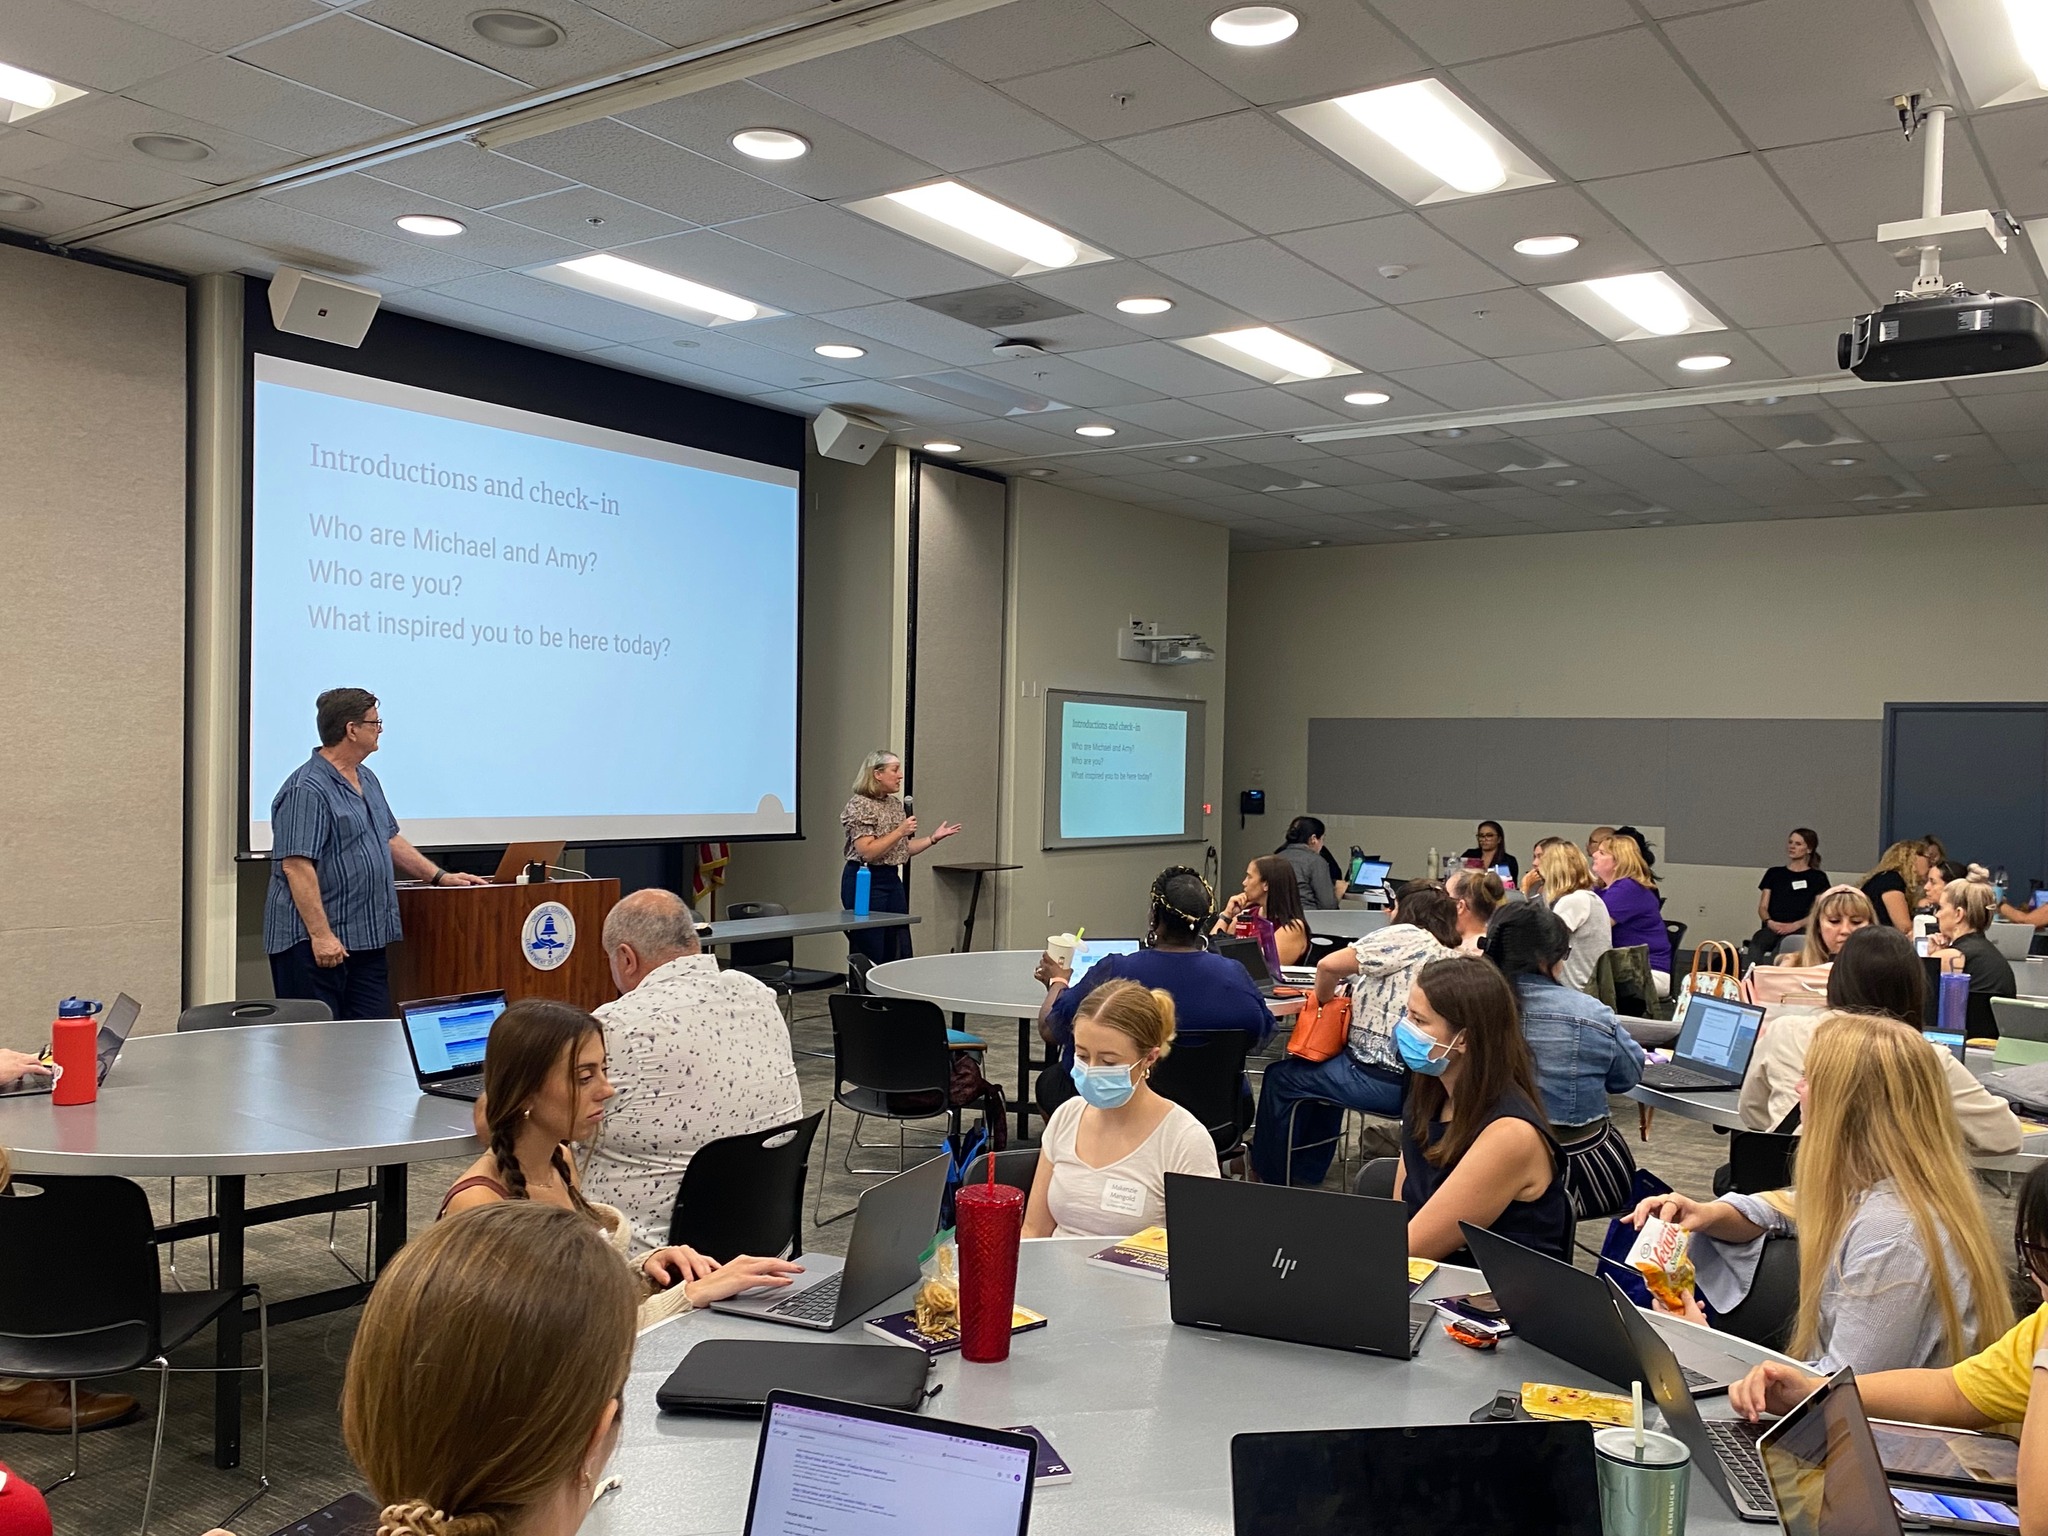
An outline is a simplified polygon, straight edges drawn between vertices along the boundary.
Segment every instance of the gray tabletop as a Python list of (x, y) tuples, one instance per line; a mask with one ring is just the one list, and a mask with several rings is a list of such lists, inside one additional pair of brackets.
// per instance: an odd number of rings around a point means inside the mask
[(133, 1176), (198, 1175), (228, 1176), (341, 1169), (413, 1162), (478, 1153), (469, 1104), (419, 1093), (397, 1020), (356, 1020), (233, 1028), (131, 1037), (92, 1105), (58, 1107), (47, 1095), (0, 1100), (0, 1139), (20, 1172)]
[(2017, 985), (2018, 994), (2023, 997), (2048, 998), (2048, 957), (2029, 956), (2013, 964)]
[(1311, 934), (1350, 939), (1357, 939), (1387, 925), (1391, 919), (1390, 913), (1359, 908), (1311, 909), (1305, 915)]
[(807, 913), (789, 913), (764, 917), (722, 920), (711, 924), (711, 935), (700, 940), (705, 946), (714, 947), (738, 943), (801, 937), (825, 933), (844, 932), (907, 926), (919, 923), (921, 918), (902, 913), (874, 912), (862, 917), (849, 910), (831, 910)]
[(868, 986), (878, 994), (931, 1000), (945, 1011), (1035, 1020), (1047, 991), (1032, 975), (1041, 957), (1040, 951), (1002, 950), (911, 957), (877, 966), (868, 975)]
[[(1075, 1468), (1072, 1482), (1035, 1490), (1031, 1523), (1035, 1536), (1099, 1536), (1112, 1531), (1171, 1531), (1176, 1536), (1230, 1536), (1229, 1438), (1240, 1431), (1455, 1423), (1525, 1379), (1611, 1390), (1611, 1386), (1511, 1338), (1489, 1355), (1465, 1349), (1433, 1330), (1415, 1361), (1403, 1362), (1172, 1326), (1166, 1285), (1149, 1278), (1109, 1272), (1085, 1262), (1102, 1238), (1027, 1242), (1020, 1263), (1018, 1301), (1050, 1315), (1049, 1327), (1017, 1338), (1007, 1363), (969, 1366), (956, 1354), (941, 1358), (933, 1379), (945, 1388), (926, 1408), (927, 1414), (992, 1427), (1034, 1424)], [(703, 1312), (662, 1325), (640, 1340), (628, 1386), (624, 1433), (612, 1466), (623, 1486), (599, 1504), (583, 1529), (591, 1536), (623, 1536), (656, 1530), (687, 1536), (739, 1532), (744, 1523), (759, 1423), (658, 1414), (654, 1393), (690, 1346), (706, 1338), (816, 1339), (800, 1331)], [(1693, 1474), (1687, 1525), (1691, 1533), (1734, 1533), (1740, 1524), (1700, 1475)], [(1442, 1269), (1425, 1286), (1424, 1296), (1473, 1290), (1481, 1278), (1470, 1270)], [(1767, 1353), (1723, 1335), (1730, 1352), (1761, 1359)], [(1722, 1397), (1701, 1403), (1709, 1416), (1728, 1412)], [(833, 1338), (866, 1341), (857, 1325)], [(909, 1306), (908, 1292), (876, 1313)]]

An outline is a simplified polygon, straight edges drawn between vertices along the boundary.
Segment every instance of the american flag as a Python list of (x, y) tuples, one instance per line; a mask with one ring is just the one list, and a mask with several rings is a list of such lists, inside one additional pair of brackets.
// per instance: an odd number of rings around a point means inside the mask
[(697, 869), (692, 881), (692, 906), (701, 903), (705, 896), (724, 884), (726, 868), (731, 858), (729, 844), (724, 842), (700, 843), (697, 848)]

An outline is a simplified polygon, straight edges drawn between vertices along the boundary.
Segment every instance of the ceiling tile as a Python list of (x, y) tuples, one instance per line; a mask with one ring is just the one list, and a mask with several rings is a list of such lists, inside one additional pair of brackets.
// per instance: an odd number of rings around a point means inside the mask
[[(0, 176), (0, 190), (23, 193), (37, 200), (39, 207), (24, 211), (0, 210), (0, 227), (36, 235), (48, 235), (62, 233), (119, 213), (123, 210), (112, 204), (56, 192)], [(100, 248), (101, 242), (95, 241), (95, 248)]]
[(527, 93), (521, 82), (353, 15), (338, 15), (240, 50), (238, 58), (263, 70), (416, 123), (429, 123), (510, 100)]
[(533, 316), (546, 323), (617, 343), (641, 343), (692, 334), (701, 329), (678, 319), (515, 272), (498, 271), (435, 285), (436, 291), (517, 316)]
[[(2008, 294), (2031, 295), (2039, 290), (2026, 254), (2027, 239), (2023, 236), (2013, 240), (2004, 256), (1989, 256), (1956, 260), (1944, 257), (1941, 272), (1945, 282), (1962, 284), (1975, 291), (1991, 290)], [(1902, 265), (1872, 240), (1846, 243), (1835, 249), (1872, 295), (1887, 302), (1897, 290), (1910, 286), (1916, 268)]]
[[(1894, 130), (1772, 150), (1764, 157), (1829, 240), (1838, 242), (1871, 241), (1879, 223), (1916, 218), (1919, 214), (1921, 148)], [(1957, 211), (1998, 205), (1966, 134), (1954, 131), (1947, 136), (1944, 177), (1946, 206)]]
[(1910, 0), (1756, 0), (1750, 3), (1676, 20), (1665, 26), (1665, 36), (1754, 144), (1764, 149), (1873, 131), (1896, 119), (1889, 102), (1898, 91), (1938, 85), (1944, 76)]
[(1206, 27), (1217, 7), (1187, 4), (1185, 0), (1109, 0), (1113, 9), (1159, 42), (1248, 100), (1261, 105), (1296, 102), (1360, 90), (1429, 69), (1429, 61), (1353, 0), (1290, 0), (1289, 7), (1301, 16), (1301, 29), (1283, 44), (1264, 48), (1242, 48), (1218, 42)]
[(1155, 257), (1151, 265), (1264, 322), (1279, 323), (1314, 315), (1346, 312), (1373, 307), (1371, 298), (1268, 240), (1245, 240)]
[(826, 313), (817, 317), (823, 322), (915, 352), (954, 366), (972, 366), (988, 361), (995, 334), (906, 301), (894, 302)]
[(1872, 392), (1842, 403), (1840, 410), (1862, 436), (1893, 445), (1911, 440), (1968, 436), (1979, 431), (1977, 423), (1955, 399), (1899, 401), (1885, 392)]
[(814, 356), (798, 357), (788, 352), (757, 345), (748, 333), (750, 326), (704, 328), (692, 334), (659, 343), (642, 343), (644, 349), (668, 356), (672, 352), (684, 366), (717, 370), (749, 381), (758, 388), (795, 389), (856, 381), (857, 376), (845, 371), (838, 363)]
[[(521, 224), (503, 220), (359, 174), (349, 174), (266, 195), (267, 199), (425, 249), (496, 267), (513, 267), (568, 259), (584, 254), (584, 248)], [(394, 220), (409, 213), (452, 218), (466, 225), (463, 233), (453, 237), (427, 237), (397, 229)]]
[(614, 345), (606, 339), (466, 301), (432, 289), (413, 289), (386, 296), (385, 307), (470, 331), (569, 354), (593, 352)]
[(1836, 360), (1836, 342), (1851, 316), (1845, 315), (1836, 321), (1821, 321), (1778, 327), (1752, 328), (1748, 335), (1783, 365), (1790, 376), (1803, 377), (1839, 373), (1839, 366)]
[(409, 188), (465, 207), (480, 209), (533, 197), (570, 185), (564, 178), (461, 140), (380, 164), (368, 173), (380, 180)]
[(225, 52), (251, 40), (327, 13), (329, 8), (315, 0), (85, 0), (91, 8), (213, 52)]
[(1164, 341), (1149, 341), (1125, 346), (1073, 353), (1074, 360), (1169, 396), (1184, 398), (1235, 390), (1246, 386), (1246, 375)]
[(980, 188), (1117, 254), (1142, 257), (1238, 239), (1245, 230), (1100, 148), (1092, 146), (982, 170), (969, 179)]
[[(1776, 326), (1816, 322), (1835, 317), (1845, 320), (1868, 307), (1869, 297), (1830, 247), (1815, 246), (1804, 249), (1741, 257), (1680, 267), (1675, 276), (1701, 295), (1722, 319), (1740, 326)], [(1687, 338), (1705, 350), (1712, 348), (1712, 333)]]
[[(1411, 212), (1280, 236), (1280, 243), (1386, 303), (1406, 303), (1507, 288), (1510, 280)], [(1391, 277), (1381, 275), (1379, 268), (1394, 264), (1406, 269)]]
[(1086, 138), (1098, 140), (1139, 133), (1233, 111), (1245, 105), (1240, 98), (1166, 49), (1148, 42), (1104, 57), (1006, 81), (1002, 88), (1014, 98)]
[(1268, 430), (1287, 431), (1345, 424), (1327, 409), (1311, 401), (1281, 389), (1262, 387), (1220, 395), (1196, 397), (1190, 403)]
[[(1674, 459), (1688, 459), (1711, 455), (1746, 454), (1754, 450), (1753, 440), (1727, 422), (1711, 418), (1699, 421), (1666, 422), (1660, 419), (1663, 413), (1652, 413), (1615, 419), (1619, 428), (1657, 452)], [(1627, 477), (1627, 483), (1639, 485), (1643, 483), (1639, 477)], [(1670, 466), (1653, 466), (1659, 471), (1667, 470)]]
[(811, 264), (894, 297), (914, 297), (980, 287), (988, 282), (988, 271), (869, 220), (827, 205), (798, 208), (726, 225), (723, 232), (739, 240)]
[(1529, 288), (1508, 288), (1494, 292), (1399, 305), (1401, 313), (1453, 339), (1483, 357), (1504, 358), (1534, 353), (1582, 349), (1599, 341), (1597, 335), (1559, 307)]
[(786, 311), (812, 314), (880, 301), (884, 295), (823, 269), (788, 259), (713, 230), (695, 230), (625, 247), (621, 255)]
[(1317, 151), (1260, 112), (1239, 112), (1134, 137), (1113, 140), (1106, 146), (1145, 170), (1259, 232), (1271, 234), (1393, 212), (1399, 206), (1354, 173)]
[(973, 78), (897, 38), (766, 74), (757, 83), (828, 115), (904, 153), (949, 170), (961, 170), (1069, 147), (1077, 142), (1071, 134)]
[(857, 359), (833, 359), (829, 366), (850, 377), (896, 378), (938, 371), (947, 366), (939, 360), (882, 343), (867, 336), (850, 335), (844, 328), (814, 316), (782, 315), (748, 323), (744, 336), (748, 342), (803, 357), (815, 358), (814, 348), (819, 344), (849, 343), (862, 347), (867, 355)]
[[(296, 161), (296, 152), (251, 140), (242, 135), (118, 96), (96, 96), (73, 104), (68, 110), (37, 117), (30, 131), (83, 148), (106, 158), (146, 170), (172, 170), (182, 177), (218, 185), (267, 172)], [(181, 135), (199, 140), (213, 152), (205, 160), (189, 163), (169, 163), (143, 154), (132, 146), (131, 139), (144, 134)]]
[(1030, 392), (1049, 396), (1078, 409), (1110, 408), (1158, 399), (1157, 392), (1127, 380), (1089, 367), (1071, 357), (1048, 355), (1042, 357), (988, 362), (971, 369), (973, 373)]
[(758, 29), (765, 23), (780, 20), (805, 9), (804, 0), (691, 0), (685, 5), (673, 0), (589, 0), (593, 7), (624, 24), (675, 45), (693, 44)]
[(1537, 5), (1521, 0), (1462, 0), (1450, 5), (1441, 0), (1374, 0), (1375, 8), (1420, 47), (1441, 63), (1454, 64), (1492, 57), (1634, 25), (1639, 18), (1626, 0), (1549, 0)]
[(256, 246), (292, 265), (325, 272), (383, 290), (433, 285), (486, 271), (484, 267), (444, 251), (430, 249), (346, 225), (260, 198), (245, 198), (202, 208), (180, 217), (183, 224)]
[(597, 250), (649, 239), (694, 227), (691, 222), (609, 193), (573, 185), (557, 192), (495, 207), (496, 216), (552, 233), (559, 237)]
[(642, 347), (615, 347), (593, 354), (593, 360), (615, 367), (717, 392), (729, 397), (746, 398), (767, 392), (746, 379), (687, 361), (688, 355)]
[(1617, 175), (1741, 152), (1743, 146), (1710, 101), (1654, 36), (1639, 29), (1460, 68), (1456, 77), (1486, 109), (1570, 175), (1580, 179)]
[[(240, 271), (258, 275), (271, 273), (277, 264), (275, 258), (249, 244), (165, 221), (115, 232), (91, 242), (94, 250), (191, 274)], [(75, 227), (105, 214), (89, 213), (67, 217), (62, 228)], [(9, 214), (8, 221), (38, 216)], [(85, 208), (98, 208), (103, 205), (83, 204)]]
[[(2028, 215), (2048, 213), (2048, 156), (2043, 156), (2042, 145), (2048, 142), (2048, 102), (2037, 102), (1975, 115), (1967, 120), (1966, 131), (1980, 147), (1998, 188), (1997, 204)], [(1949, 197), (1947, 206), (1968, 208), (1975, 205)], [(1952, 143), (1949, 154), (1956, 154)]]
[[(1651, 255), (1578, 188), (1553, 184), (1497, 196), (1464, 199), (1420, 210), (1422, 217), (1508, 276), (1532, 285), (1570, 282), (1639, 270), (1656, 265)], [(1577, 249), (1557, 256), (1531, 257), (1513, 251), (1515, 240), (1543, 234), (1569, 234), (1581, 241)]]
[(1966, 398), (1961, 404), (1985, 431), (1997, 433), (2039, 433), (2044, 427), (2044, 412), (2041, 400), (2024, 394), (2012, 395), (1979, 395)]
[[(1155, 267), (1131, 261), (1111, 261), (1036, 275), (1024, 280), (1025, 285), (1071, 305), (1105, 317), (1114, 317), (1118, 323), (1144, 334), (1165, 337), (1204, 334), (1251, 323), (1252, 318), (1160, 272)], [(1126, 316), (1114, 308), (1119, 299), (1135, 296), (1163, 297), (1175, 304), (1172, 310), (1156, 316)]]
[(1289, 331), (1361, 368), (1377, 372), (1448, 364), (1472, 359), (1473, 353), (1395, 310), (1384, 308), (1316, 317), (1291, 324)]
[(1145, 43), (1144, 35), (1096, 0), (1034, 0), (1027, 13), (1012, 5), (920, 29), (915, 35), (919, 46), (982, 80), (997, 81), (1097, 58)]
[(749, 175), (612, 120), (600, 120), (567, 128), (520, 144), (508, 151), (514, 158), (698, 223), (712, 224), (801, 205), (803, 198)]
[(1244, 431), (1244, 423), (1182, 400), (1160, 400), (1115, 406), (1107, 412), (1113, 419), (1129, 422), (1170, 438), (1187, 439), (1228, 435)]
[(18, 131), (0, 137), (0, 175), (14, 177), (34, 186), (131, 208), (207, 191), (207, 184), (172, 172), (168, 167), (135, 153), (121, 160), (98, 156), (32, 133)]
[(1529, 403), (1550, 398), (1542, 388), (1490, 361), (1480, 360), (1393, 373), (1394, 380), (1419, 390), (1457, 410), (1472, 410)]
[(136, 99), (197, 120), (221, 125), (256, 140), (315, 154), (366, 143), (399, 131), (406, 124), (399, 118), (365, 108), (226, 57), (206, 59), (141, 85), (127, 93)]
[(1620, 224), (1665, 262), (1681, 264), (1816, 244), (1816, 230), (1772, 180), (1756, 157), (1742, 155), (1588, 183), (1585, 190), (1611, 213)]
[(1132, 344), (1144, 339), (1141, 333), (1126, 326), (1086, 312), (1075, 314), (995, 326), (995, 330), (1002, 336), (1037, 342), (1048, 351), (1071, 352), (1089, 349), (1100, 349)]
[(468, 5), (448, 5), (442, 0), (369, 0), (353, 13), (536, 87), (568, 84), (659, 57), (673, 51), (666, 44), (573, 0), (518, 0), (518, 10), (554, 21), (564, 33), (562, 41), (546, 48), (520, 48), (490, 41), (468, 24), (473, 11)]
[(1613, 346), (1597, 346), (1502, 359), (1502, 365), (1559, 398), (1583, 398), (1641, 392), (1658, 387), (1661, 381)]
[(75, 87), (112, 92), (205, 58), (204, 50), (163, 34), (68, 0), (15, 0), (0, 16), (0, 53), (11, 65), (40, 73)]

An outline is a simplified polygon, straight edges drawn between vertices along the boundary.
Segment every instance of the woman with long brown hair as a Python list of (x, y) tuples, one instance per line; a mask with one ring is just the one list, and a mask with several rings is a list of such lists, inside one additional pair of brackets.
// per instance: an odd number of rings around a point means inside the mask
[(1778, 956), (1777, 965), (1808, 967), (1833, 964), (1851, 933), (1878, 923), (1879, 918), (1869, 898), (1859, 888), (1849, 885), (1834, 885), (1825, 890), (1815, 901), (1806, 918), (1802, 948), (1792, 954)]
[(1482, 959), (1460, 956), (1423, 965), (1409, 993), (1406, 1016), (1396, 1027), (1396, 1044), (1412, 1076), (1407, 1097), (1395, 1194), (1407, 1204), (1409, 1253), (1417, 1257), (1464, 1262), (1461, 1220), (1490, 1230), (1568, 1263), (1571, 1257), (1572, 1217), (1563, 1177), (1563, 1156), (1545, 1116), (1513, 989), (1497, 968)]
[[(605, 1104), (615, 1093), (606, 1075), (603, 1031), (595, 1017), (565, 1002), (526, 998), (510, 1005), (492, 1026), (484, 1063), (484, 1094), (478, 1107), (488, 1149), (449, 1190), (440, 1212), (442, 1217), (502, 1202), (530, 1201), (572, 1211), (604, 1234), (624, 1254), (628, 1227), (619, 1212), (584, 1198), (571, 1146), (589, 1139), (601, 1126)], [(639, 1270), (651, 1286), (662, 1290), (679, 1284), (690, 1306), (701, 1306), (751, 1287), (783, 1287), (802, 1267), (780, 1259), (742, 1256), (723, 1266), (687, 1247), (665, 1247), (646, 1256)]]
[(1268, 966), (1277, 973), (1279, 966), (1299, 964), (1309, 949), (1309, 933), (1294, 867), (1286, 858), (1264, 855), (1248, 863), (1240, 892), (1231, 897), (1216, 922), (1214, 931), (1255, 938), (1259, 942)]

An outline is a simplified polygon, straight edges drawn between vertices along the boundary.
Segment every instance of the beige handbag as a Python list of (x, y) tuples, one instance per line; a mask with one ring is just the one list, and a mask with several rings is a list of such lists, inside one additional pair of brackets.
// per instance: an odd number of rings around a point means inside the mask
[(1681, 983), (1672, 1022), (1683, 1027), (1693, 997), (1700, 995), (1742, 1001), (1741, 972), (1741, 954), (1737, 945), (1724, 941), (1708, 940), (1702, 942), (1693, 953), (1691, 970)]

